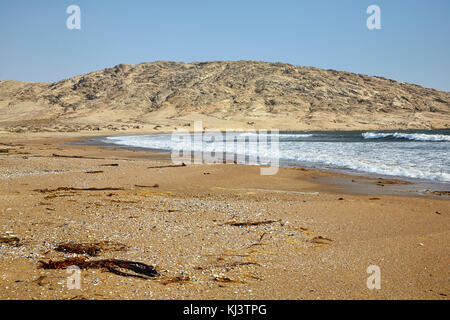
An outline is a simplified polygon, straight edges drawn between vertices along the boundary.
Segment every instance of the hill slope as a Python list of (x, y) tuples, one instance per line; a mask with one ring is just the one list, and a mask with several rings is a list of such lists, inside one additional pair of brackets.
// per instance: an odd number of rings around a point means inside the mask
[(149, 129), (169, 130), (174, 127), (187, 126), (194, 120), (203, 120), (204, 127), (221, 129), (230, 128), (261, 128), (296, 129), (300, 130), (450, 128), (450, 93), (387, 79), (331, 70), (294, 66), (286, 64), (246, 61), (187, 63), (163, 62), (144, 63), (137, 65), (121, 65), (53, 83), (31, 83), (12, 81), (0, 81), (0, 127), (10, 131), (70, 131), (106, 129), (120, 130), (137, 126)]

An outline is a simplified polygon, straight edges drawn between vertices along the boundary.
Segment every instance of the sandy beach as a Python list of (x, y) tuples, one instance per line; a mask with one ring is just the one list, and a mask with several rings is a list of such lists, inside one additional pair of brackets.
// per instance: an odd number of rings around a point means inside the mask
[[(382, 183), (375, 177), (366, 177), (299, 168), (281, 168), (275, 176), (260, 176), (259, 167), (231, 164), (174, 166), (168, 155), (106, 147), (69, 144), (86, 138), (77, 134), (39, 133), (35, 134), (3, 134), (0, 147), (0, 240), (0, 299), (449, 299), (450, 203), (448, 197), (420, 195), (413, 192), (414, 186), (401, 184), (397, 181)], [(60, 262), (66, 259), (81, 266), (81, 288), (68, 289), (67, 278), (71, 275), (63, 268), (52, 269), (49, 261)], [(156, 276), (141, 275), (117, 264), (117, 260), (139, 262), (156, 269)], [(381, 274), (381, 289), (368, 290), (366, 269), (372, 265), (380, 266)], [(76, 253), (71, 246), (85, 249)]]

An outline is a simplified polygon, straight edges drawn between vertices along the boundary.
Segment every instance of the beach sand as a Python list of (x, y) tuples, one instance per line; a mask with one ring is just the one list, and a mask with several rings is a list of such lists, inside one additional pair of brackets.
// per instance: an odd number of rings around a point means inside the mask
[[(260, 176), (260, 167), (230, 164), (173, 166), (167, 155), (98, 146), (69, 145), (81, 136), (52, 134), (3, 135), (0, 147), (0, 299), (450, 299), (449, 267), (450, 247), (450, 200), (441, 196), (421, 196), (414, 193), (392, 194), (390, 185), (377, 185), (377, 179), (301, 168), (281, 168), (275, 176)], [(118, 259), (140, 262), (156, 267), (158, 277), (147, 279), (116, 274), (104, 269), (90, 268), (81, 270), (81, 288), (69, 289), (67, 284), (68, 270), (42, 269), (39, 262), (57, 261), (74, 257), (84, 257), (89, 260)], [(99, 245), (95, 256), (56, 251), (58, 244), (65, 243)], [(369, 290), (367, 286), (367, 268), (372, 265), (379, 266), (381, 273), (381, 289)], [(405, 185), (405, 191), (415, 186)]]

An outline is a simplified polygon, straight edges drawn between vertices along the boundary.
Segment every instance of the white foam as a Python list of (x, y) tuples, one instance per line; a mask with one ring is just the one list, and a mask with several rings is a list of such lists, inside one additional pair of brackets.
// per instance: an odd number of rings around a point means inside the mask
[(432, 134), (414, 133), (410, 134), (404, 133), (382, 133), (366, 132), (361, 135), (366, 139), (376, 139), (387, 138), (391, 137), (397, 139), (402, 139), (420, 141), (450, 141), (450, 135)]
[[(345, 141), (340, 140), (332, 141), (310, 141), (303, 139), (294, 140), (296, 137), (305, 138), (301, 135), (291, 134), (293, 139), (279, 139), (279, 153), (274, 153), (272, 149), (261, 147), (255, 139), (249, 139), (246, 144), (236, 144), (231, 149), (222, 141), (215, 141), (208, 139), (201, 143), (192, 143), (181, 140), (173, 141), (171, 134), (164, 134), (141, 136), (129, 136), (109, 137), (105, 140), (111, 143), (129, 146), (166, 150), (185, 150), (207, 152), (226, 152), (230, 154), (242, 154), (251, 158), (270, 159), (276, 158), (301, 165), (309, 164), (328, 167), (348, 169), (383, 175), (390, 175), (446, 182), (450, 182), (450, 140), (430, 140), (431, 135), (435, 139), (440, 135), (425, 134), (427, 140), (418, 140), (423, 134), (400, 134), (409, 137), (404, 139), (416, 138), (407, 143), (398, 140), (378, 141), (369, 140), (389, 136), (395, 137), (393, 133), (379, 133), (365, 132), (362, 138)], [(230, 141), (241, 134), (237, 133), (227, 137), (226, 141)], [(281, 138), (286, 134), (280, 134)], [(277, 138), (274, 134), (271, 138)], [(439, 143), (434, 141), (444, 141)]]

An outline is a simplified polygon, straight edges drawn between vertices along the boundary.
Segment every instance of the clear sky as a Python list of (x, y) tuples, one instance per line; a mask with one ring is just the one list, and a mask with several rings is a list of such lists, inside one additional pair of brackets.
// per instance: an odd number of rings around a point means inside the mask
[[(279, 0), (275, 1), (253, 0), (185, 0), (181, 1), (169, 0), (116, 1), (106, 0), (0, 0), (0, 79), (51, 82), (123, 63), (133, 64), (158, 60), (186, 61), (237, 60), (256, 60), (280, 62), (382, 76), (396, 80), (410, 82), (450, 92), (450, 0), (339, 0)], [(66, 26), (67, 15), (66, 8), (73, 3), (81, 8), (81, 30), (69, 30)], [(366, 23), (368, 16), (366, 9), (371, 3), (381, 7), (381, 30), (367, 30)]]

